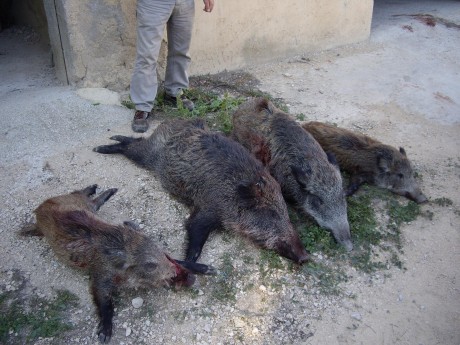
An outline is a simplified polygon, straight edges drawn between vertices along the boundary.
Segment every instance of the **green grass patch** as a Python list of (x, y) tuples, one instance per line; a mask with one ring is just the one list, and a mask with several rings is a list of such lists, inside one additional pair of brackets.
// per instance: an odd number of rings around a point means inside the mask
[(0, 295), (0, 343), (32, 343), (40, 337), (46, 338), (56, 336), (69, 330), (73, 327), (66, 321), (69, 309), (78, 305), (78, 298), (67, 290), (57, 290), (55, 299), (51, 300), (35, 297), (29, 299), (21, 297), (19, 291), (9, 292)]
[(370, 186), (363, 186), (360, 192), (347, 199), (348, 209), (348, 218), (354, 246), (353, 251), (348, 253), (339, 245), (335, 241), (329, 231), (320, 227), (310, 219), (290, 208), (290, 218), (296, 228), (305, 247), (312, 253), (319, 253), (327, 255), (331, 260), (339, 265), (351, 265), (360, 271), (368, 273), (394, 266), (404, 268), (399, 258), (402, 248), (401, 226), (416, 219), (422, 213), (419, 205), (414, 202), (403, 199), (385, 190)]
[(179, 103), (177, 108), (172, 108), (164, 105), (161, 97), (158, 97), (158, 110), (166, 117), (175, 117), (188, 119), (195, 118), (201, 118), (205, 119), (209, 127), (223, 132), (227, 134), (232, 131), (232, 115), (238, 106), (246, 100), (242, 97), (235, 97), (227, 93), (220, 95), (211, 92), (207, 92), (197, 89), (191, 89), (184, 91), (184, 92), (187, 97), (194, 102), (195, 108), (191, 111), (184, 108), (180, 102)]
[(432, 202), (437, 205), (444, 207), (452, 206), (453, 205), (453, 201), (451, 199), (443, 197), (435, 199)]
[(128, 100), (124, 100), (120, 103), (124, 106), (129, 109), (130, 109), (134, 110), (135, 108), (135, 104), (131, 101), (130, 97)]
[(213, 289), (211, 294), (212, 298), (222, 302), (226, 301), (235, 302), (236, 300), (236, 281), (235, 270), (232, 264), (232, 258), (229, 253), (225, 253), (222, 257), (222, 263), (218, 275), (212, 283)]
[(315, 281), (317, 286), (322, 294), (329, 295), (339, 295), (342, 291), (340, 287), (340, 283), (346, 281), (347, 277), (342, 270), (329, 267), (320, 263), (310, 262), (302, 266), (302, 271), (306, 274), (312, 277)]
[(258, 263), (260, 275), (263, 280), (273, 271), (279, 269), (284, 269), (285, 265), (279, 255), (273, 251), (264, 249), (261, 249)]

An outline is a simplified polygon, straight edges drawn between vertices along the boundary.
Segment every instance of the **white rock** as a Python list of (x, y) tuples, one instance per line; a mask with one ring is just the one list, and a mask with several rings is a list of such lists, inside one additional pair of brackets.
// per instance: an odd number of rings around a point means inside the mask
[(132, 329), (129, 327), (127, 327), (126, 330), (125, 334), (127, 338), (132, 332)]
[(137, 297), (132, 300), (132, 304), (134, 308), (138, 309), (139, 308), (143, 305), (143, 299), (141, 297)]
[(233, 319), (235, 327), (239, 328), (243, 328), (245, 326), (245, 322), (239, 318), (238, 317), (234, 317)]
[(360, 313), (358, 312), (354, 312), (350, 314), (351, 317), (359, 321), (363, 318), (362, 317)]

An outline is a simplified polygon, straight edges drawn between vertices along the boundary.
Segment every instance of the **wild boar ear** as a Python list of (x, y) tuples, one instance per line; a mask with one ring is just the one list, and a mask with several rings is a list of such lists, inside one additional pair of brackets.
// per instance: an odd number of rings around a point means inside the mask
[(389, 161), (388, 160), (384, 155), (378, 154), (377, 157), (377, 165), (380, 172), (385, 173), (390, 171)]
[(254, 152), (255, 157), (260, 161), (261, 161), (264, 166), (268, 166), (269, 162), (270, 164), (271, 156), (270, 147), (266, 141), (261, 138), (260, 137), (260, 141), (255, 145), (253, 146), (255, 147)]
[(260, 198), (264, 193), (265, 188), (267, 181), (262, 175), (257, 182), (243, 182), (237, 187), (237, 191), (239, 198), (240, 202), (247, 207), (251, 207), (255, 205)]
[(249, 208), (255, 205), (255, 183), (245, 181), (240, 183), (237, 187), (238, 202), (239, 202), (241, 206)]
[(141, 231), (140, 225), (133, 221), (124, 221), (123, 224), (128, 227), (129, 227), (134, 230), (139, 231)]
[(269, 100), (265, 98), (261, 98), (257, 100), (256, 110), (259, 112), (264, 111), (268, 111), (266, 112), (272, 113), (272, 111)]
[(402, 146), (401, 148), (400, 146), (399, 151), (402, 155), (406, 156), (406, 153), (404, 148)]
[(334, 166), (339, 167), (339, 166), (334, 153), (330, 152), (326, 152), (327, 157), (329, 162), (334, 165)]
[(126, 268), (126, 264), (127, 260), (125, 251), (120, 249), (105, 249), (104, 252), (108, 257), (109, 261), (115, 268), (120, 269)]
[(301, 167), (297, 166), (291, 166), (291, 171), (294, 177), (299, 184), (302, 188), (306, 188), (307, 186), (308, 177), (311, 175), (311, 169), (302, 169)]

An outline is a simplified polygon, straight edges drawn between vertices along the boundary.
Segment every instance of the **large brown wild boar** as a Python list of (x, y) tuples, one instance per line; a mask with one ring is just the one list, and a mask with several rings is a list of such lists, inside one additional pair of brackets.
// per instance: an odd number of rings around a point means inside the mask
[(200, 255), (203, 247), (211, 231), (221, 228), (246, 236), (255, 243), (265, 248), (274, 250), (281, 255), (298, 263), (307, 261), (308, 255), (292, 225), (289, 220), (287, 209), (278, 184), (264, 167), (239, 144), (219, 133), (210, 131), (201, 120), (181, 120), (177, 119), (161, 123), (149, 138), (134, 138), (115, 136), (111, 138), (120, 142), (116, 144), (96, 147), (94, 151), (105, 154), (120, 153), (147, 169), (151, 170), (169, 193), (191, 208), (191, 213), (186, 223), (188, 239), (186, 261), (196, 261)]
[(276, 108), (269, 100), (262, 98), (256, 98), (248, 101), (240, 106), (233, 115), (233, 137), (250, 151), (260, 160), (267, 165), (271, 173), (279, 183), (284, 197), (316, 220), (319, 225), (331, 231), (335, 239), (349, 251), (353, 248), (347, 216), (347, 206), (342, 185), (342, 180), (338, 166), (333, 156), (327, 155), (313, 137), (304, 131), (300, 125), (289, 115)]
[(126, 222), (121, 225), (110, 225), (94, 214), (118, 189), (109, 189), (93, 199), (89, 198), (96, 192), (97, 185), (92, 185), (80, 191), (48, 199), (35, 210), (36, 218), (36, 224), (26, 227), (20, 234), (42, 236), (44, 235), (58, 257), (63, 261), (73, 267), (88, 270), (91, 281), (91, 290), (100, 320), (98, 328), (98, 337), (101, 342), (108, 342), (112, 334), (112, 321), (114, 310), (112, 296), (118, 287), (134, 287), (138, 286), (153, 287), (164, 285), (189, 286), (195, 281), (192, 273), (211, 274), (215, 272), (212, 267), (201, 264), (181, 262), (170, 257), (149, 238), (138, 230), (136, 223)]
[(382, 143), (365, 135), (331, 125), (319, 122), (308, 122), (302, 124), (302, 127), (312, 135), (326, 151), (334, 152), (340, 167), (351, 175), (350, 184), (346, 193), (350, 195), (357, 191), (360, 185), (364, 183), (372, 184), (382, 188), (386, 188), (395, 193), (406, 197), (418, 203), (422, 203), (428, 200), (420, 189), (414, 178), (414, 174), (410, 162), (407, 157), (405, 150), (401, 147), (397, 149)]

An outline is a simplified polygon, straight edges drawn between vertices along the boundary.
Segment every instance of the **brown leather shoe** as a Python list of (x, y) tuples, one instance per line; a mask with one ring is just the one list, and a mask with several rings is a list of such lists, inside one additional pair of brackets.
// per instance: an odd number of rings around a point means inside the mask
[(163, 99), (165, 104), (172, 107), (177, 108), (178, 98), (182, 102), (182, 106), (190, 111), (194, 110), (194, 103), (183, 94), (179, 96), (172, 96), (166, 93), (165, 92)]
[(149, 124), (147, 119), (150, 114), (150, 112), (137, 110), (135, 113), (132, 123), (132, 130), (135, 132), (142, 133), (147, 131), (149, 127)]

